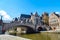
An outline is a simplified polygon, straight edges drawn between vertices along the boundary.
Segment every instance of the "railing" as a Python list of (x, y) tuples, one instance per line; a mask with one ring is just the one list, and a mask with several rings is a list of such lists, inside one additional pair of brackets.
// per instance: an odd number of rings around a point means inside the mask
[(31, 23), (27, 23), (23, 22), (22, 23), (18, 21), (11, 23), (5, 25), (5, 29), (7, 29), (13, 27), (20, 25), (23, 25), (28, 26), (34, 29), (35, 26)]

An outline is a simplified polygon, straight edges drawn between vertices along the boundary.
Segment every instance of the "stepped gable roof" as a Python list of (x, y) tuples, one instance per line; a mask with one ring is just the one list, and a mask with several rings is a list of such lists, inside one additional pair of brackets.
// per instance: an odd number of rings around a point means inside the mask
[(47, 12), (43, 12), (42, 16), (46, 15), (49, 16), (49, 15)]
[(31, 18), (31, 15), (21, 14), (20, 18)]
[(38, 12), (35, 12), (34, 16), (39, 17)]

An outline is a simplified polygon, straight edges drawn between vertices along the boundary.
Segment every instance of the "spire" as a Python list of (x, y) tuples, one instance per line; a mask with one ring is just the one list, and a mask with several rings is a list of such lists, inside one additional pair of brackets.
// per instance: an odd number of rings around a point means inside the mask
[(38, 16), (38, 14), (39, 13), (35, 12), (35, 16)]
[(1, 21), (2, 19), (3, 15), (2, 17), (1, 15)]
[(33, 15), (32, 11), (31, 14), (32, 15)]
[(0, 15), (0, 19), (2, 22), (2, 17), (4, 17)]
[(0, 24), (1, 26), (3, 22), (2, 17), (0, 14), (1, 19), (0, 17)]

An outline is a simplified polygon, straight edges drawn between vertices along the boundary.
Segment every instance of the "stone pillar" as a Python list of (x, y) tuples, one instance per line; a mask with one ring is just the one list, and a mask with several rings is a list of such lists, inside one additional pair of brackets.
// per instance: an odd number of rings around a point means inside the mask
[(21, 28), (19, 27), (17, 27), (17, 35), (20, 35), (21, 33)]

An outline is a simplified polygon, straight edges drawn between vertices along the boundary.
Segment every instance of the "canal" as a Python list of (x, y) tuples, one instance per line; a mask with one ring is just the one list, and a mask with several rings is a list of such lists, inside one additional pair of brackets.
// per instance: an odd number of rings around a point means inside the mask
[(52, 33), (48, 32), (43, 32), (41, 33), (32, 34), (28, 34), (18, 35), (21, 37), (28, 38), (34, 40), (60, 40), (60, 34), (58, 33), (50, 32)]

